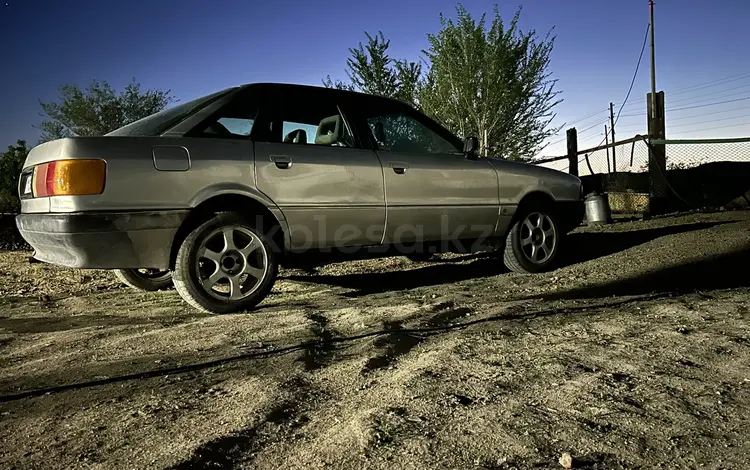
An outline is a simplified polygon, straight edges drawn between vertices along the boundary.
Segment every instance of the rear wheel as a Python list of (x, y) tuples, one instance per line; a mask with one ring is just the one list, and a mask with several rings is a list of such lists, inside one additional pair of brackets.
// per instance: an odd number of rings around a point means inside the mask
[(522, 273), (538, 273), (550, 270), (553, 266), (558, 252), (562, 233), (553, 210), (546, 207), (534, 207), (522, 211), (507, 235), (503, 256), (504, 263), (509, 270)]
[(193, 230), (182, 243), (177, 254), (174, 273), (174, 281), (177, 291), (186, 302), (197, 309), (205, 312), (222, 314), (248, 310), (254, 307), (264, 299), (272, 288), (276, 278), (278, 267), (277, 255), (273, 249), (271, 239), (238, 213), (223, 213), (213, 217)]
[(148, 269), (142, 268), (140, 269), (119, 269), (114, 271), (115, 276), (123, 283), (132, 288), (145, 291), (156, 291), (168, 289), (172, 286), (172, 273), (168, 270)]

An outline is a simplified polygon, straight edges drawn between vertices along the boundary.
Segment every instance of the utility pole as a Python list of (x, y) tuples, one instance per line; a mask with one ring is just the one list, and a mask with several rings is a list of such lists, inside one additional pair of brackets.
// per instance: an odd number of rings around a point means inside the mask
[[(655, 98), (656, 96), (656, 73), (655, 64), (654, 23), (654, 0), (649, 0), (650, 12), (650, 49), (651, 71), (651, 96)], [(652, 106), (651, 108), (652, 112), (651, 119), (655, 119), (659, 116), (657, 106)], [(656, 100), (654, 98), (654, 104), (656, 104)]]
[(614, 107), (614, 103), (610, 102), (610, 117), (611, 131), (612, 153), (612, 168), (613, 172), (617, 173), (616, 164), (616, 148), (614, 144), (616, 143), (615, 136), (615, 126)]
[(579, 176), (578, 167), (578, 152), (577, 135), (577, 131), (575, 127), (566, 130), (567, 150), (567, 154), (569, 162), (569, 174), (575, 176)]
[[(665, 144), (653, 144), (653, 140), (649, 150), (649, 215), (655, 215), (669, 212), (674, 209), (674, 198), (670, 191), (670, 187), (666, 179), (666, 159)], [(656, 93), (656, 81), (654, 31), (654, 0), (649, 0), (650, 14), (650, 38), (651, 68), (651, 92), (647, 98), (648, 114), (648, 131), (650, 139), (661, 140), (666, 139), (665, 126), (665, 108), (664, 91)]]
[(604, 128), (605, 142), (606, 146), (607, 166), (607, 171), (608, 175), (611, 172), (610, 163), (609, 140), (609, 134), (608, 127), (605, 123)]

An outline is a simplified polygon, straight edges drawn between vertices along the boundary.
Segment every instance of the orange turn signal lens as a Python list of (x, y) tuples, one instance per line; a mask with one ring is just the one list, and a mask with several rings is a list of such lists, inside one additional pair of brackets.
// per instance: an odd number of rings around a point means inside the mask
[(76, 159), (74, 160), (58, 160), (39, 165), (34, 168), (33, 183), (33, 197), (94, 195), (103, 193), (106, 176), (106, 164), (103, 160), (93, 159)]

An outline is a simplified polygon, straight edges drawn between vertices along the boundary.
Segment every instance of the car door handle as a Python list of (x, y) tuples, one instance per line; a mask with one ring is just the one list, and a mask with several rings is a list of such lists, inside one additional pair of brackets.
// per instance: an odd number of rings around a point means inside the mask
[(404, 174), (409, 167), (408, 163), (404, 162), (389, 162), (389, 167), (391, 167), (396, 174)]
[(271, 155), (270, 160), (274, 162), (277, 168), (282, 169), (289, 169), (292, 165), (292, 158), (287, 156), (283, 156)]

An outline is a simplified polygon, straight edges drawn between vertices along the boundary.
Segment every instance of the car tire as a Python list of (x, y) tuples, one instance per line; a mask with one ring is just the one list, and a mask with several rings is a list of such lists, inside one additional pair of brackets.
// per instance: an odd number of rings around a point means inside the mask
[[(186, 302), (200, 311), (216, 314), (224, 314), (250, 310), (262, 301), (268, 294), (274, 285), (278, 270), (278, 251), (273, 249), (272, 239), (237, 212), (218, 214), (200, 225), (189, 233), (179, 247), (175, 261), (174, 282), (177, 291)], [(218, 286), (227, 288), (229, 292), (219, 292), (214, 288)], [(238, 236), (241, 241), (237, 244)]]
[(553, 268), (560, 248), (563, 234), (552, 206), (537, 206), (523, 209), (518, 213), (511, 228), (507, 234), (503, 254), (503, 260), (506, 267), (512, 271), (525, 274), (546, 272)]
[(157, 291), (169, 289), (173, 286), (172, 273), (168, 270), (144, 269), (119, 269), (114, 271), (115, 276), (119, 281), (132, 288), (144, 291)]

